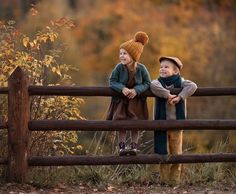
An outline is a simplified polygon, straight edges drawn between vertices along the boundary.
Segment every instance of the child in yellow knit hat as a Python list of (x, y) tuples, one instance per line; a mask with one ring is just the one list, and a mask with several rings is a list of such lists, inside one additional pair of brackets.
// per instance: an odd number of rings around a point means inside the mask
[[(107, 116), (107, 120), (129, 120), (148, 119), (148, 112), (146, 98), (138, 96), (142, 93), (149, 89), (150, 82), (151, 82), (149, 73), (144, 65), (138, 62), (143, 50), (144, 45), (148, 42), (148, 35), (144, 32), (137, 32), (134, 37), (135, 38), (125, 42), (120, 45), (119, 57), (120, 61), (113, 70), (110, 76), (109, 80), (109, 84), (112, 89), (124, 95), (122, 97), (114, 96), (111, 101)], [(119, 143), (119, 155), (125, 155), (126, 151), (126, 130), (119, 130), (118, 145)], [(133, 155), (137, 155), (137, 148), (139, 133), (137, 129), (131, 131), (131, 138), (132, 140), (130, 146)]]
[[(151, 91), (157, 96), (155, 106), (155, 120), (176, 120), (185, 119), (186, 112), (185, 109), (186, 98), (192, 95), (197, 89), (197, 85), (193, 82), (189, 80), (184, 80), (180, 75), (180, 71), (183, 66), (182, 62), (176, 57), (163, 56), (159, 59), (160, 65), (159, 77), (151, 82)], [(182, 142), (183, 130), (158, 131), (158, 130), (154, 132), (154, 149), (155, 153), (160, 154), (182, 154)], [(181, 168), (181, 164), (160, 164), (160, 179), (161, 183), (174, 185), (180, 183)], [(172, 95), (169, 90), (171, 88), (182, 88), (181, 92), (177, 95)]]

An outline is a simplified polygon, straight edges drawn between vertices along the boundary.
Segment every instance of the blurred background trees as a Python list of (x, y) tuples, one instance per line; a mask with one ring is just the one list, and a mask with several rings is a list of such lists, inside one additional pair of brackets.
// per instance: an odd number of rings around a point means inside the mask
[[(108, 86), (108, 78), (111, 71), (118, 61), (118, 50), (121, 43), (132, 38), (136, 31), (142, 30), (148, 33), (150, 39), (149, 43), (145, 48), (140, 61), (146, 65), (153, 79), (157, 78), (159, 65), (158, 58), (163, 55), (171, 55), (179, 57), (183, 61), (184, 67), (182, 72), (183, 78), (195, 81), (199, 87), (212, 87), (235, 86), (236, 80), (236, 43), (236, 5), (233, 0), (197, 0), (191, 1), (185, 0), (181, 1), (177, 0), (131, 0), (127, 1), (99, 0), (67, 0), (1, 0), (0, 9), (0, 17), (1, 21), (15, 20), (19, 29), (29, 38), (47, 26), (58, 26), (62, 22), (67, 22), (67, 18), (74, 21), (67, 28), (59, 29), (58, 42), (64, 44), (63, 48), (58, 44), (49, 43), (43, 52), (54, 49), (54, 56), (61, 56), (57, 58), (57, 64), (71, 64), (67, 72), (73, 80), (59, 84), (73, 84), (81, 86)], [(212, 118), (231, 119), (236, 119), (236, 102), (235, 97), (193, 97), (188, 99), (188, 112), (189, 118), (204, 119)], [(193, 147), (195, 151), (206, 151), (217, 141), (227, 141), (230, 147), (235, 150), (236, 135), (234, 131), (192, 131), (185, 133), (185, 148)], [(79, 107), (82, 114), (86, 119), (104, 119), (111, 98), (94, 97), (84, 98), (85, 104)], [(48, 75), (47, 80), (53, 84), (58, 83), (60, 76)], [(152, 139), (152, 132), (143, 133), (143, 142)], [(152, 106), (153, 100), (149, 99), (150, 120), (152, 117)], [(84, 144), (88, 145), (92, 142), (90, 138), (83, 138)], [(86, 133), (86, 137), (94, 137), (94, 133)], [(89, 149), (91, 146), (84, 146)], [(73, 26), (73, 29), (68, 29)]]

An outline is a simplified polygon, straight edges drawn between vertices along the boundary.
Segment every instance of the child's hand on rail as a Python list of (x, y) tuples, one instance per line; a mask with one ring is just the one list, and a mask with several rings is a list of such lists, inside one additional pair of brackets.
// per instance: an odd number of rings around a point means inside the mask
[(135, 90), (136, 89), (130, 89), (130, 93), (126, 96), (130, 99), (133, 99), (137, 94)]
[(167, 97), (167, 101), (170, 105), (171, 103), (169, 102), (172, 102), (170, 101), (176, 97), (176, 95), (169, 94), (168, 99)]
[(169, 104), (174, 105), (178, 103), (181, 99), (181, 97), (179, 96), (175, 96), (177, 97), (172, 98), (170, 102), (169, 103)]
[(122, 93), (126, 96), (130, 93), (130, 89), (129, 89), (125, 87), (124, 87), (122, 91)]

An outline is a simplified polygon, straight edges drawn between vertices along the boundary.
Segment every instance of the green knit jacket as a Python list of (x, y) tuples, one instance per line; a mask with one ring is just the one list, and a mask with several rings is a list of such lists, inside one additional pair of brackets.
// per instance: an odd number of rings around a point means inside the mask
[[(120, 63), (116, 65), (116, 66), (113, 70), (110, 76), (109, 81), (109, 86), (116, 91), (121, 93), (123, 88), (127, 86), (126, 85), (128, 81), (128, 71), (123, 64)], [(145, 66), (145, 65), (138, 63), (135, 75), (135, 84), (134, 88), (137, 94), (138, 95), (149, 89), (149, 88), (151, 81), (149, 73)]]

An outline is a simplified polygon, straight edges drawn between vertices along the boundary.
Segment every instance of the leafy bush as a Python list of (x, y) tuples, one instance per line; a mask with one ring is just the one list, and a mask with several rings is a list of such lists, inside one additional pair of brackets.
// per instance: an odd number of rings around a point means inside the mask
[[(0, 20), (0, 87), (7, 87), (7, 80), (8, 78), (17, 66), (21, 67), (29, 78), (31, 85), (58, 85), (73, 84), (72, 80), (68, 72), (73, 66), (65, 64), (60, 64), (57, 62), (60, 58), (60, 52), (62, 51), (63, 45), (57, 42), (58, 38), (60, 35), (60, 29), (66, 27), (72, 28), (73, 24), (70, 20), (63, 18), (56, 21), (51, 21), (51, 25), (44, 28), (29, 36), (21, 32), (17, 27), (15, 21), (9, 21), (5, 23)], [(78, 133), (74, 131), (68, 132), (32, 132), (31, 134), (29, 146), (30, 155), (54, 155), (77, 154), (81, 152), (82, 146), (79, 144)], [(30, 103), (31, 119), (85, 119), (81, 116), (80, 109), (80, 105), (84, 103), (83, 99), (76, 97), (54, 97), (32, 96)], [(1, 103), (0, 108), (0, 116), (1, 122), (7, 122), (7, 96), (2, 95), (0, 98)], [(0, 133), (1, 155), (7, 155), (7, 132), (1, 130)]]

